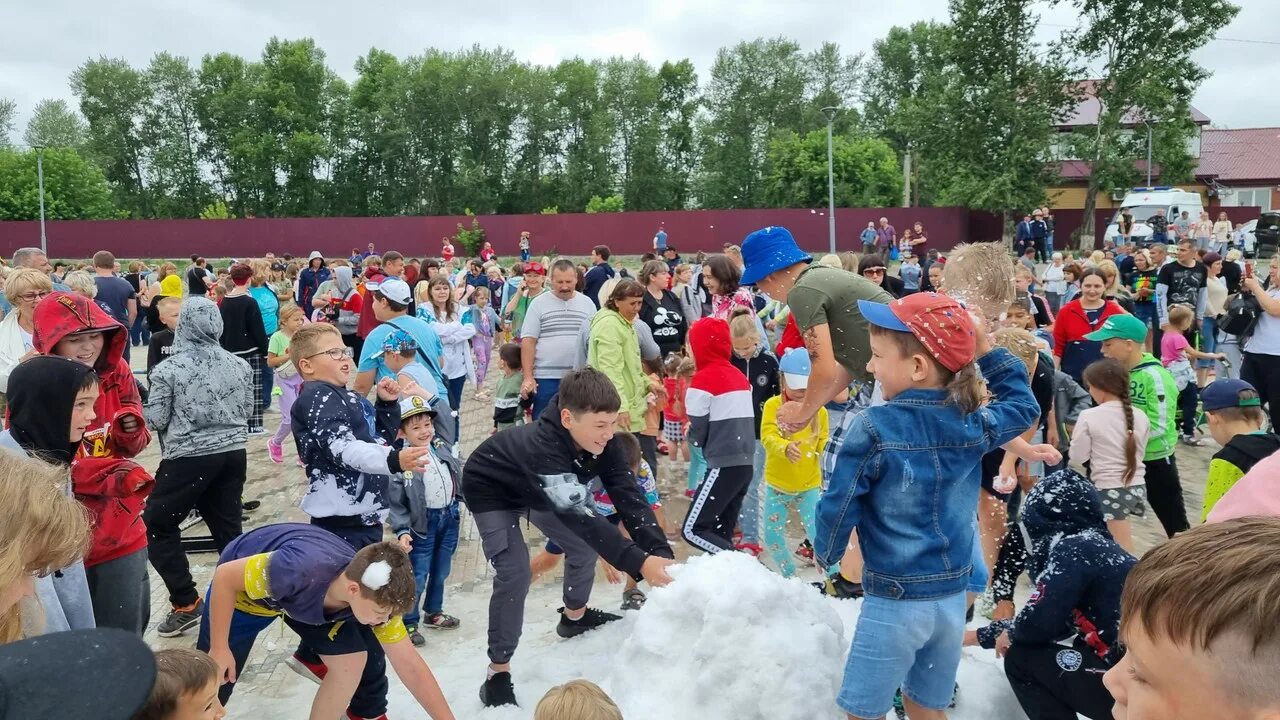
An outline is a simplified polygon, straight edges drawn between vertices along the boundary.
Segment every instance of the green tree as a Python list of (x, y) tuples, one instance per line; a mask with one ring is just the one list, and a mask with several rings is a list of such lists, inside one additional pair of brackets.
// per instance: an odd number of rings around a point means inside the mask
[[(873, 137), (840, 135), (833, 137), (832, 164), (836, 205), (840, 207), (872, 207), (895, 204), (902, 194), (902, 179), (897, 156), (886, 141)], [(827, 206), (828, 200), (827, 147), (826, 130), (815, 130), (803, 136), (788, 132), (772, 139), (769, 146), (770, 173), (766, 185), (769, 205), (776, 207), (818, 208)]]
[[(919, 135), (928, 132), (932, 117), (931, 97), (945, 80), (951, 31), (949, 26), (931, 21), (915, 23), (908, 28), (892, 27), (885, 37), (875, 41), (862, 89), (864, 120), (868, 130), (887, 140), (899, 154), (905, 153), (917, 144)], [(911, 154), (913, 205), (932, 205), (934, 200), (933, 165), (918, 152)]]
[(144, 77), (151, 90), (151, 101), (144, 114), (144, 133), (152, 142), (148, 173), (148, 184), (154, 196), (154, 213), (156, 217), (188, 218), (197, 216), (208, 203), (212, 192), (200, 166), (200, 146), (203, 138), (195, 112), (196, 76), (187, 59), (160, 52), (152, 59)]
[(804, 132), (826, 127), (828, 120), (821, 108), (836, 107), (843, 110), (834, 117), (834, 132), (843, 134), (854, 131), (860, 123), (860, 113), (852, 106), (858, 97), (863, 75), (863, 55), (846, 56), (842, 53), (838, 44), (825, 41), (821, 47), (805, 56), (804, 62), (806, 73), (806, 107), (797, 132)]
[[(46, 219), (110, 219), (122, 216), (112, 201), (112, 191), (101, 170), (93, 164), (88, 162), (73, 148), (50, 148), (43, 150), (44, 198)], [(37, 173), (37, 152), (33, 150), (19, 152), (11, 149), (0, 149), (0, 220), (33, 220), (39, 218), (39, 187)]]
[(1097, 193), (1131, 184), (1138, 176), (1134, 160), (1144, 156), (1145, 132), (1134, 132), (1134, 123), (1153, 122), (1153, 152), (1156, 161), (1169, 167), (1172, 175), (1185, 174), (1189, 165), (1185, 140), (1192, 129), (1187, 120), (1190, 98), (1209, 72), (1192, 59), (1192, 54), (1213, 39), (1217, 32), (1234, 18), (1240, 8), (1224, 0), (1067, 0), (1081, 19), (1081, 29), (1066, 36), (1068, 45), (1083, 61), (1102, 69), (1101, 75), (1086, 88), (1097, 97), (1099, 108), (1097, 125), (1078, 129), (1069, 143), (1074, 157), (1089, 161), (1092, 168), (1086, 195), (1083, 222), (1076, 240), (1092, 247)]
[(937, 197), (942, 204), (959, 205), (1006, 214), (1042, 204), (1053, 176), (1051, 146), (1058, 136), (1056, 127), (1074, 105), (1069, 79), (1071, 72), (1058, 46), (1043, 49), (1033, 40), (1038, 17), (1032, 12), (1033, 0), (950, 0), (952, 34), (946, 46), (947, 69), (944, 79), (923, 96), (934, 115), (929, 122), (917, 124), (916, 133), (921, 153), (931, 159), (938, 184)]
[(30, 147), (41, 146), (80, 149), (85, 145), (87, 127), (83, 119), (61, 99), (47, 99), (39, 102), (35, 107), (24, 134), (24, 143)]
[(719, 51), (713, 65), (705, 99), (709, 116), (701, 127), (702, 160), (699, 192), (702, 206), (713, 208), (741, 208), (758, 207), (765, 204), (765, 178), (768, 142), (775, 132), (792, 128), (805, 107), (804, 94), (808, 78), (798, 43), (781, 38), (767, 40), (759, 39)]
[(219, 198), (201, 209), (198, 215), (200, 219), (213, 220), (234, 219), (235, 215), (230, 210), (224, 200)]
[(558, 111), (564, 151), (563, 161), (564, 177), (555, 204), (575, 212), (584, 208), (592, 195), (615, 189), (614, 167), (610, 157), (610, 148), (613, 131), (610, 117), (600, 90), (600, 65), (575, 58), (560, 63), (552, 72), (555, 88), (555, 104)]
[(603, 197), (597, 195), (591, 197), (586, 206), (585, 212), (590, 214), (622, 212), (625, 208), (624, 199), (621, 194), (616, 194), (611, 196)]
[(16, 115), (16, 102), (11, 99), (4, 98), (0, 98), (0, 148), (4, 148), (10, 146), (10, 134), (13, 130), (14, 118)]
[(663, 209), (683, 209), (689, 206), (691, 198), (691, 182), (699, 157), (695, 136), (694, 123), (701, 105), (697, 74), (691, 61), (684, 59), (676, 63), (664, 62), (658, 71), (659, 87), (658, 111), (660, 115), (659, 142), (659, 157), (663, 171), (662, 202), (657, 206)]
[(558, 206), (561, 202), (559, 192), (564, 183), (564, 167), (561, 146), (562, 132), (561, 115), (555, 103), (556, 88), (551, 68), (525, 65), (518, 68), (516, 94), (521, 122), (519, 149), (515, 154), (508, 195), (508, 202), (504, 203), (503, 212), (530, 213), (549, 206)]
[(99, 165), (112, 188), (116, 204), (134, 217), (152, 217), (152, 206), (146, 178), (150, 140), (144, 133), (145, 113), (151, 102), (151, 89), (142, 73), (122, 59), (99, 58), (87, 61), (72, 73), (70, 81), (72, 91), (78, 98), (81, 112), (88, 124), (88, 138), (85, 148), (89, 157)]

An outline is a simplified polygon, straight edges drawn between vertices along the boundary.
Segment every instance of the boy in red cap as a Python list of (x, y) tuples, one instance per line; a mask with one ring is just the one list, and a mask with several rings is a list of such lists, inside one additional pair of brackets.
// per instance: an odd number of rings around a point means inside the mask
[[(837, 702), (852, 718), (881, 718), (891, 709), (895, 691), (901, 688), (907, 714), (914, 720), (945, 718), (945, 708), (951, 703), (965, 625), (966, 593), (971, 567), (982, 455), (1011, 442), (1040, 415), (1022, 363), (1004, 348), (992, 348), (985, 332), (955, 300), (932, 293), (920, 293), (886, 304), (861, 300), (858, 308), (869, 325), (871, 358), (866, 367), (880, 385), (887, 404), (871, 407), (849, 419), (827, 489), (818, 506), (815, 558), (826, 567), (839, 562), (855, 527), (865, 563), (862, 580), (865, 597)], [(986, 405), (979, 370), (994, 398)]]

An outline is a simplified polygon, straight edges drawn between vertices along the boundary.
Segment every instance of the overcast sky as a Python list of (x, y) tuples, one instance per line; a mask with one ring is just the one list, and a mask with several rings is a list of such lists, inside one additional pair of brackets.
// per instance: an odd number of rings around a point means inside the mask
[[(826, 41), (838, 42), (847, 53), (866, 52), (890, 27), (927, 19), (946, 20), (946, 0), (845, 1), (841, 0), (619, 0), (609, 3), (581, 0), (549, 0), (400, 3), (371, 0), (338, 3), (331, 0), (137, 0), (125, 3), (39, 0), (32, 2), (6, 2), (0, 12), (5, 39), (0, 44), (0, 98), (16, 99), (19, 113), (14, 134), (19, 141), (33, 105), (43, 98), (65, 98), (75, 104), (67, 84), (69, 74), (86, 59), (98, 56), (121, 57), (142, 68), (157, 51), (187, 56), (196, 67), (204, 54), (227, 51), (254, 58), (272, 35), (287, 39), (312, 37), (326, 53), (329, 66), (345, 79), (354, 79), (353, 61), (374, 46), (404, 57), (431, 47), (453, 50), (474, 45), (507, 47), (523, 60), (549, 64), (575, 56), (590, 58), (638, 54), (654, 63), (689, 57), (704, 84), (717, 49), (744, 40), (782, 35), (797, 40), (807, 51)], [(1213, 73), (1192, 102), (1220, 127), (1280, 126), (1280, 95), (1275, 91), (1280, 73), (1280, 38), (1274, 33), (1276, 0), (1236, 0), (1243, 10), (1196, 58)], [(1040, 33), (1047, 39), (1076, 22), (1070, 9), (1045, 7)], [(1263, 40), (1270, 44), (1227, 40)]]

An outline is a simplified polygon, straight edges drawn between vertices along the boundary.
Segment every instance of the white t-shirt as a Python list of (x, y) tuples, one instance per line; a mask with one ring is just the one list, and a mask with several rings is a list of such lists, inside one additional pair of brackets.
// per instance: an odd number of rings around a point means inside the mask
[[(1280, 319), (1262, 310), (1252, 335), (1248, 339), (1243, 351), (1250, 353), (1280, 356)], [(1280, 299), (1280, 287), (1267, 290), (1267, 295), (1273, 299)]]
[(34, 349), (33, 339), (33, 335), (24, 330), (19, 325), (19, 330), (23, 343), (24, 351), (29, 352)]
[(456, 493), (452, 477), (445, 467), (443, 461), (432, 454), (424, 471), (421, 475), (424, 486), (424, 494), (428, 508), (435, 509), (446, 508), (451, 504)]
[(560, 379), (566, 372), (586, 365), (586, 355), (581, 336), (597, 309), (586, 295), (577, 292), (569, 301), (562, 300), (552, 292), (544, 292), (536, 297), (529, 305), (521, 330), (521, 337), (537, 339), (534, 358), (534, 379)]

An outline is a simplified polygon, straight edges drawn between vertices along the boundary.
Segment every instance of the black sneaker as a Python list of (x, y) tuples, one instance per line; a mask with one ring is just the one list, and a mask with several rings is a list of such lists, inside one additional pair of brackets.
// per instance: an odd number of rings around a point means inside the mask
[(412, 644), (416, 647), (421, 647), (425, 645), (425, 639), (419, 630), (418, 625), (411, 625), (406, 627)]
[(510, 672), (498, 672), (484, 682), (480, 688), (479, 695), (483, 705), (487, 707), (497, 707), (507, 705), (517, 706), (512, 679)]
[(824, 581), (811, 584), (822, 593), (838, 599), (858, 599), (864, 596), (862, 584), (847, 580), (837, 573), (829, 577)]
[(188, 609), (173, 609), (168, 615), (157, 627), (157, 634), (161, 637), (179, 637), (186, 631), (196, 626), (200, 621), (204, 601), (197, 598), (197, 602)]
[(250, 511), (257, 510), (261, 505), (261, 501), (257, 500), (251, 500), (242, 502), (242, 509), (245, 511)]
[(564, 614), (565, 610), (562, 606), (558, 611), (562, 615), (556, 629), (558, 634), (563, 638), (571, 638), (599, 627), (611, 622), (623, 619), (620, 615), (608, 613), (592, 608), (587, 608), (583, 616), (577, 620), (571, 620)]

